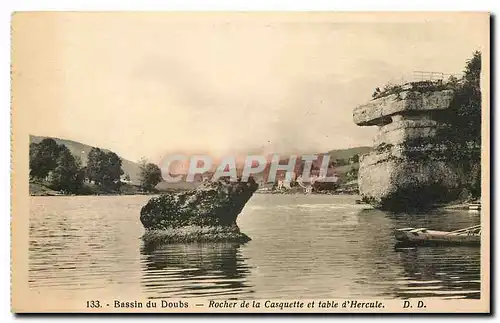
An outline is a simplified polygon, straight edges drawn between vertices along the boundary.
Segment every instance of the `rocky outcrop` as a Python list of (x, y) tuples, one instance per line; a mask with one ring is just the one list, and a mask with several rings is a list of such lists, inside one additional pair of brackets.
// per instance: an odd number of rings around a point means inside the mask
[(361, 126), (378, 126), (378, 133), (374, 139), (374, 150), (360, 158), (360, 166), (358, 178), (359, 190), (363, 199), (378, 208), (394, 210), (404, 210), (410, 208), (422, 209), (430, 207), (438, 202), (444, 202), (453, 198), (459, 189), (459, 179), (456, 171), (452, 165), (446, 160), (444, 152), (447, 148), (435, 143), (437, 131), (441, 125), (438, 117), (440, 112), (448, 108), (453, 98), (453, 91), (429, 89), (424, 91), (407, 87), (398, 92), (375, 99), (354, 109), (353, 118), (355, 123)]
[(155, 242), (171, 243), (176, 242), (210, 241), (215, 242), (245, 242), (251, 239), (241, 232), (236, 223), (237, 216), (258, 187), (253, 178), (249, 178), (248, 182), (231, 182), (225, 179), (214, 182), (208, 181), (203, 183), (194, 190), (182, 192), (171, 192), (151, 199), (141, 210), (140, 219), (146, 231), (143, 237), (148, 243)]
[(392, 116), (403, 116), (416, 115), (425, 118), (431, 111), (444, 110), (448, 108), (453, 98), (453, 90), (427, 91), (423, 92), (416, 90), (411, 86), (404, 86), (400, 92), (387, 95), (371, 101), (369, 103), (359, 106), (354, 109), (353, 118), (355, 123), (360, 126), (380, 125), (385, 120), (390, 120)]

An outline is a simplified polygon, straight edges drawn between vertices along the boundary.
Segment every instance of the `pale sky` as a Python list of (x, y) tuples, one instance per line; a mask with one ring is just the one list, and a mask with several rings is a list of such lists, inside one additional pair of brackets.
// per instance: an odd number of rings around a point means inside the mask
[(315, 15), (214, 15), (176, 15), (160, 13), (125, 14), (125, 13), (15, 14), (13, 26), (13, 103), (27, 120), (31, 134), (58, 137), (113, 150), (123, 157), (135, 161), (142, 156), (156, 162), (165, 154), (174, 152), (218, 154), (236, 152), (268, 153), (313, 152), (371, 144), (375, 131), (372, 127), (357, 127), (352, 120), (352, 109), (368, 101), (375, 87), (409, 78), (415, 70), (460, 73), (474, 50), (484, 50), (488, 35), (487, 14), (473, 14), (402, 16), (373, 17), (366, 15), (350, 16), (329, 14)]

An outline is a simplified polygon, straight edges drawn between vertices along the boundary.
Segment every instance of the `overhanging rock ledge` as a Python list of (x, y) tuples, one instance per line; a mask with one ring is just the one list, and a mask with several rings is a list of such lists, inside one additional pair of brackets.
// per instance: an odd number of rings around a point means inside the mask
[(354, 108), (353, 119), (358, 126), (378, 126), (378, 131), (373, 143), (374, 149), (368, 154), (361, 156), (358, 180), (360, 194), (363, 200), (378, 208), (392, 210), (420, 209), (432, 207), (436, 203), (445, 202), (454, 198), (459, 191), (459, 178), (456, 170), (443, 156), (443, 151), (447, 149), (436, 142), (436, 134), (441, 125), (439, 115), (443, 111), (449, 108), (453, 97), (453, 90), (432, 90), (418, 91), (408, 87), (398, 93), (394, 93), (374, 99), (368, 103)]
[(203, 183), (194, 190), (182, 192), (170, 192), (151, 199), (141, 210), (140, 220), (146, 230), (143, 239), (149, 243), (208, 242), (246, 242), (250, 240), (248, 236), (241, 232), (236, 223), (237, 217), (258, 187), (258, 185), (251, 176), (247, 182), (231, 182), (225, 178), (215, 182), (208, 181)]

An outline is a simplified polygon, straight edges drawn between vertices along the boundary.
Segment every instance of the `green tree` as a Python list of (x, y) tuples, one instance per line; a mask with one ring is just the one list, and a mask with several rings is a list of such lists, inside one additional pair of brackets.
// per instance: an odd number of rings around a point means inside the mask
[(120, 185), (120, 176), (124, 173), (121, 167), (122, 161), (116, 153), (112, 152), (107, 152), (95, 147), (93, 147), (89, 153), (87, 159), (86, 175), (89, 180), (94, 181), (94, 183), (107, 189), (117, 189)]
[(356, 180), (358, 177), (358, 171), (359, 171), (357, 167), (351, 167), (349, 171), (346, 173), (346, 177), (348, 181)]
[(481, 132), (481, 93), (480, 84), (481, 62), (481, 52), (475, 51), (471, 59), (467, 61), (464, 71), (464, 75), (461, 82), (453, 82), (450, 84), (456, 92), (450, 107), (443, 116), (443, 121), (447, 123), (448, 127), (443, 128), (441, 132), (442, 138), (446, 140), (448, 145), (454, 149), (449, 150), (455, 154), (452, 157), (456, 160), (467, 160), (471, 158), (479, 158), (480, 154)]
[(102, 161), (104, 157), (104, 152), (100, 149), (93, 146), (87, 156), (86, 176), (90, 181), (94, 181), (97, 185), (98, 184), (102, 183)]
[(69, 193), (76, 193), (82, 186), (83, 181), (83, 177), (78, 162), (65, 145), (61, 145), (59, 155), (56, 162), (57, 165), (54, 170), (52, 170), (48, 173), (48, 177), (47, 181), (50, 188), (57, 190), (60, 190)]
[(318, 192), (335, 191), (339, 186), (340, 185), (336, 182), (318, 181), (316, 181), (315, 183), (314, 181), (313, 187), (314, 191)]
[(54, 139), (50, 138), (46, 138), (39, 143), (31, 143), (29, 149), (29, 157), (30, 177), (33, 179), (44, 179), (48, 176), (49, 172), (55, 169), (57, 165), (57, 160), (60, 150), (60, 146), (56, 143)]
[(441, 128), (439, 134), (438, 140), (443, 141), (448, 148), (448, 157), (464, 172), (464, 185), (473, 197), (479, 197), (481, 189), (480, 186), (481, 134), (481, 90), (480, 86), (481, 64), (481, 52), (475, 51), (471, 59), (467, 61), (464, 71), (464, 75), (461, 80), (452, 79), (447, 85), (453, 89), (455, 93), (449, 109), (445, 111), (442, 117), (442, 122), (448, 125)]
[(103, 168), (104, 166), (103, 185), (106, 187), (113, 188), (117, 189), (121, 185), (120, 178), (124, 173), (121, 167), (122, 165), (122, 161), (116, 153), (112, 152), (107, 152), (104, 156), (104, 161)]
[(140, 161), (140, 187), (145, 191), (152, 191), (156, 185), (162, 181), (162, 174), (160, 168), (155, 164), (149, 163), (144, 159)]
[(348, 164), (348, 162), (344, 159), (337, 158), (335, 161), (335, 165), (338, 166), (343, 166)]
[(459, 85), (459, 79), (456, 77), (452, 75), (448, 78), (447, 83), (447, 85), (453, 88), (457, 88)]
[(359, 154), (356, 154), (351, 157), (351, 162), (354, 163), (359, 163)]

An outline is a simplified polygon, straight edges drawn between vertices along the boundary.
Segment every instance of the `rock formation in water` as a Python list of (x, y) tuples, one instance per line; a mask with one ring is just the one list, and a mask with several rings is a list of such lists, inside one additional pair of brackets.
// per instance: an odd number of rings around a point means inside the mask
[(420, 209), (429, 207), (438, 202), (444, 202), (448, 199), (452, 199), (459, 186), (459, 180), (456, 170), (447, 160), (443, 152), (447, 148), (439, 144), (436, 138), (437, 131), (442, 124), (438, 120), (441, 112), (448, 109), (453, 98), (453, 91), (434, 87), (426, 87), (420, 88), (415, 84), (409, 84), (385, 95), (381, 95), (368, 103), (354, 109), (353, 118), (355, 123), (360, 126), (378, 126), (378, 133), (375, 138), (373, 151), (361, 157), (358, 179), (360, 193), (363, 199), (378, 208), (394, 210), (403, 210), (409, 208), (415, 208)]
[(241, 232), (236, 223), (237, 216), (259, 186), (250, 176), (248, 182), (231, 182), (225, 178), (216, 182), (206, 181), (193, 190), (182, 192), (170, 192), (151, 199), (141, 210), (140, 219), (146, 230), (143, 238), (149, 242), (191, 242), (195, 241), (228, 242), (245, 242), (251, 239)]

